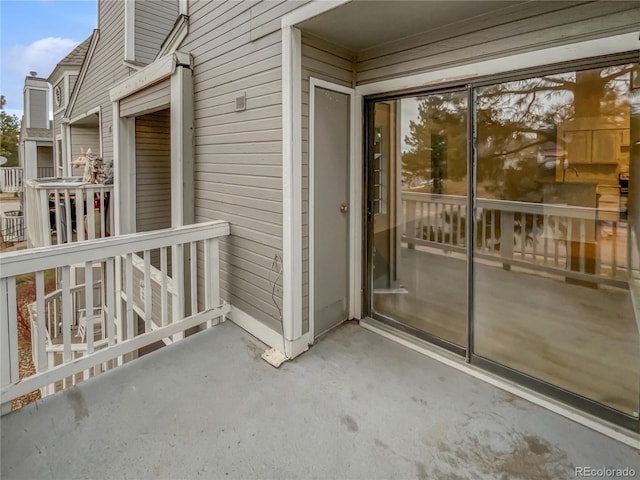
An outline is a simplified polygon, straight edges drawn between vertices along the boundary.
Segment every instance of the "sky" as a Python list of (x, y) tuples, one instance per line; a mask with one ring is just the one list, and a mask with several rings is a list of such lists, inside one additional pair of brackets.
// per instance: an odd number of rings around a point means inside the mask
[(6, 99), (5, 111), (21, 118), (23, 109), (23, 94), (24, 78), (32, 71), (36, 71), (39, 77), (47, 78), (57, 63), (80, 43), (89, 36), (97, 24), (97, 0), (0, 0), (0, 92)]

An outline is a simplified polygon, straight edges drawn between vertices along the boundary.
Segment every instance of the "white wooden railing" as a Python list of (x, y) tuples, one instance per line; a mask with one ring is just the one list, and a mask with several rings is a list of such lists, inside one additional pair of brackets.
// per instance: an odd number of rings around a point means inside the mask
[[(163, 340), (180, 340), (187, 330), (200, 325), (212, 326), (225, 318), (230, 306), (220, 299), (219, 263), (219, 239), (229, 234), (229, 223), (216, 221), (163, 230), (26, 250), (2, 255), (0, 275), (0, 358), (0, 402), (4, 414), (8, 411), (11, 400), (38, 389), (46, 390), (61, 382), (72, 383), (68, 379), (105, 364), (112, 368), (135, 357), (139, 349)], [(33, 346), (39, 371), (35, 375), (19, 379), (19, 368), (17, 312), (20, 302), (16, 293), (17, 278), (22, 283), (29, 274), (35, 277), (35, 306), (33, 310), (35, 341)], [(73, 324), (78, 321), (78, 298), (83, 298), (82, 307), (99, 304), (92, 311), (86, 310), (85, 315), (99, 315), (103, 324), (101, 341), (88, 332), (81, 357), (74, 355)], [(46, 302), (54, 297), (45, 296), (45, 272), (56, 269), (60, 292), (53, 317), (47, 314)], [(47, 349), (47, 335), (54, 330), (60, 338), (61, 364), (50, 365)], [(93, 285), (98, 279), (102, 285), (99, 302), (95, 297), (94, 288), (72, 287), (72, 278), (81, 271), (84, 285)], [(151, 261), (160, 257), (160, 268), (154, 268)], [(134, 266), (136, 256), (143, 260), (139, 267)], [(100, 279), (93, 278), (96, 271), (100, 272)], [(143, 273), (135, 281), (137, 271)]]
[[(497, 260), (506, 268), (517, 266), (559, 274), (576, 280), (620, 286), (625, 286), (627, 281), (627, 255), (626, 248), (628, 233), (626, 223), (619, 220), (619, 212), (604, 211), (592, 208), (486, 199), (477, 199), (475, 218), (475, 256), (480, 259)], [(404, 219), (402, 237), (409, 246), (422, 245), (453, 252), (466, 252), (467, 198), (463, 196), (402, 192), (402, 199)]]
[(22, 191), (23, 183), (23, 169), (20, 167), (0, 167), (0, 192), (16, 193)]
[(90, 184), (74, 178), (40, 180), (32, 179), (25, 181), (25, 206), (29, 247), (39, 247), (105, 237), (110, 235), (114, 219), (114, 209), (110, 207), (113, 195), (113, 185)]

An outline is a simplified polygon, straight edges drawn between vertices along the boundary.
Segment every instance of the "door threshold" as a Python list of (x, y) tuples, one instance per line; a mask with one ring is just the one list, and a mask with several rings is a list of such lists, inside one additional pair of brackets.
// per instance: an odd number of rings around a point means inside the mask
[(366, 317), (360, 320), (360, 325), (364, 328), (380, 335), (437, 361), (485, 382), (573, 421), (588, 428), (636, 449), (640, 449), (640, 434), (594, 416), (501, 377), (468, 363), (462, 358), (446, 350), (411, 335), (370, 317)]

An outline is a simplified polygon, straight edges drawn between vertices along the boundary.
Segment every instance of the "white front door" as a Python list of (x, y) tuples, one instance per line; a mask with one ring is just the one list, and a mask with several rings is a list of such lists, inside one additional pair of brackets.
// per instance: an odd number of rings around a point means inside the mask
[(311, 330), (314, 338), (348, 319), (349, 309), (349, 179), (351, 99), (349, 94), (312, 85), (312, 105), (313, 118), (310, 163), (311, 180), (310, 205), (312, 212), (310, 220), (310, 260), (311, 264), (310, 301)]

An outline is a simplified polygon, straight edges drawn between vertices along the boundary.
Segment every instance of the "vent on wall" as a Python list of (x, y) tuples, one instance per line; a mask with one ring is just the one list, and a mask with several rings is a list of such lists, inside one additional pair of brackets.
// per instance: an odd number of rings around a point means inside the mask
[(243, 92), (242, 95), (237, 96), (235, 99), (235, 111), (242, 111), (246, 110), (246, 93)]

